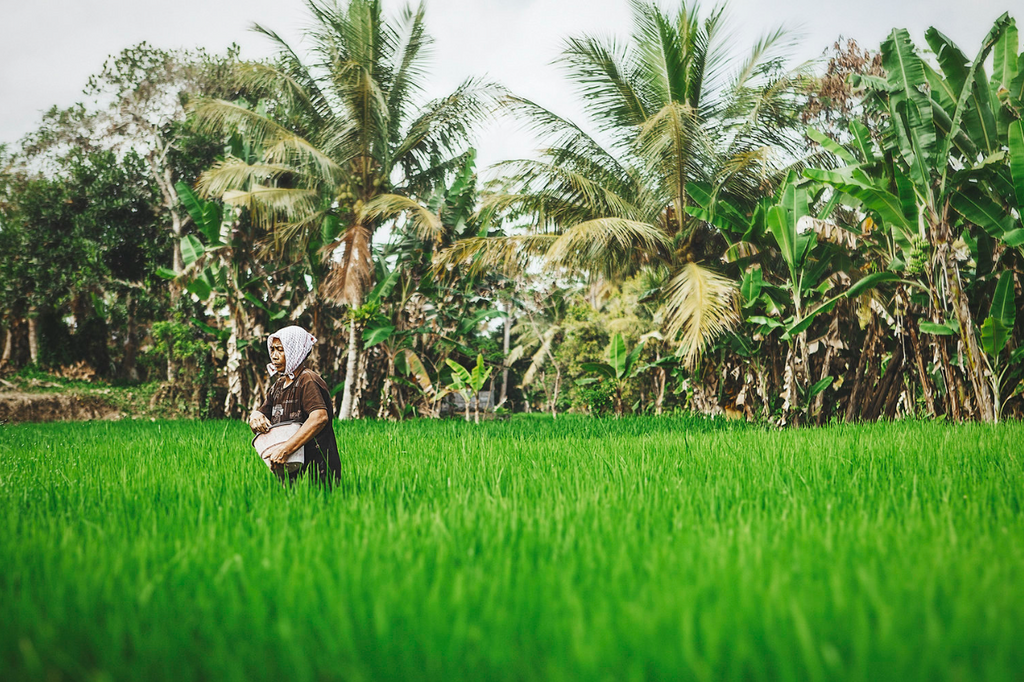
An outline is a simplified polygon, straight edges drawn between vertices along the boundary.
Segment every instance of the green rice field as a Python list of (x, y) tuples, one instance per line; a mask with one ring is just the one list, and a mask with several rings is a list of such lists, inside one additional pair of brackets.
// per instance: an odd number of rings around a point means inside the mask
[(1024, 680), (1024, 424), (958, 426), (915, 422), (776, 431), (747, 424), (681, 417), (610, 420), (524, 417), (476, 426), (459, 422), (336, 423), (343, 460), (343, 483), (330, 493), (305, 484), (283, 488), (250, 449), (248, 428), (240, 422), (132, 422), (0, 426), (0, 678), (7, 680), (692, 680)]

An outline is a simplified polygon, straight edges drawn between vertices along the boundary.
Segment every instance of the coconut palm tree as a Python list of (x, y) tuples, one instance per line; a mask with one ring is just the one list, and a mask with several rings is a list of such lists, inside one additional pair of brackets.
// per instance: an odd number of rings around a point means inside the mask
[(312, 45), (309, 65), (275, 32), (257, 25), (253, 28), (275, 42), (280, 51), (274, 63), (248, 66), (239, 78), (242, 91), (261, 104), (256, 107), (220, 100), (201, 100), (193, 111), (201, 129), (239, 131), (265, 151), (256, 164), (230, 155), (203, 174), (198, 185), (203, 192), (249, 211), (255, 220), (271, 230), (275, 247), (304, 246), (315, 235), (326, 237), (325, 257), (332, 267), (320, 286), (323, 297), (349, 307), (349, 346), (341, 418), (349, 418), (361, 340), (356, 311), (372, 283), (371, 240), (378, 227), (402, 215), (426, 239), (442, 231), (440, 220), (421, 201), (445, 175), (459, 168), (459, 157), (466, 151), (471, 127), (486, 114), (489, 89), (476, 80), (467, 80), (448, 96), (424, 104), (418, 96), (422, 89), (426, 51), (430, 41), (425, 32), (423, 6), (405, 9), (395, 20), (384, 18), (379, 0), (348, 0), (343, 5), (330, 0), (310, 0), (308, 7), (314, 21), (307, 33)]
[(530, 216), (534, 224), (530, 234), (499, 238), (474, 238), (455, 245), (440, 258), (439, 267), (462, 263), (472, 257), (475, 267), (517, 266), (524, 256), (541, 255), (549, 265), (614, 277), (647, 269), (659, 274), (668, 331), (678, 339), (691, 364), (708, 341), (735, 322), (734, 283), (709, 267), (721, 254), (717, 234), (706, 222), (691, 215), (690, 187), (697, 183), (716, 195), (729, 196), (747, 207), (780, 183), (802, 149), (795, 86), (799, 72), (782, 72), (781, 57), (788, 43), (782, 30), (765, 35), (739, 65), (728, 50), (725, 15), (719, 7), (702, 17), (696, 6), (684, 3), (670, 14), (653, 3), (635, 1), (633, 6), (634, 28), (627, 44), (586, 36), (567, 41), (562, 60), (593, 125), (594, 134), (526, 99), (508, 97), (505, 105), (549, 142), (538, 160), (511, 160), (498, 166), (508, 177), (505, 190), (489, 198), (490, 207), (510, 215)]

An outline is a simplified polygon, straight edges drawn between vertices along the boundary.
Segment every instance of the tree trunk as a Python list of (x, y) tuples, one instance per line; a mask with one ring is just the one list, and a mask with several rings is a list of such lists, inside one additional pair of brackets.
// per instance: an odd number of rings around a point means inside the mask
[(14, 340), (12, 327), (14, 321), (10, 319), (5, 334), (5, 341), (3, 354), (0, 360), (0, 366), (6, 366), (10, 364), (12, 355), (12, 351)]
[(393, 386), (392, 376), (394, 375), (395, 367), (394, 356), (389, 354), (387, 358), (387, 367), (383, 384), (380, 396), (380, 404), (377, 415), (377, 419), (392, 419), (392, 415), (391, 410)]
[(868, 364), (874, 356), (878, 338), (877, 320), (873, 318), (868, 328), (866, 342), (859, 359), (855, 378), (848, 401), (845, 416), (845, 422), (853, 422), (859, 417), (861, 396), (865, 389), (864, 379)]
[[(512, 304), (510, 300), (505, 307), (506, 316), (504, 320), (503, 339), (503, 357), (507, 360), (510, 350), (510, 332), (512, 324), (511, 316), (512, 308)], [(507, 398), (507, 387), (509, 375), (509, 367), (503, 362), (501, 391), (498, 405), (503, 405)]]
[(241, 412), (244, 401), (244, 386), (242, 370), (242, 354), (238, 347), (238, 338), (245, 334), (244, 326), (239, 319), (237, 310), (232, 313), (231, 323), (231, 332), (227, 344), (226, 370), (227, 374), (227, 394), (224, 407), (225, 417), (230, 418)]
[(556, 374), (553, 391), (553, 395), (551, 403), (551, 413), (553, 418), (557, 418), (557, 403), (560, 391), (561, 377), (560, 369), (558, 368), (557, 363), (554, 363)]
[(886, 405), (886, 400), (893, 389), (893, 385), (903, 365), (904, 355), (902, 344), (897, 344), (896, 349), (884, 375), (864, 415), (864, 419), (868, 421), (874, 421), (880, 416), (882, 408)]
[(915, 363), (921, 385), (926, 407), (927, 413), (929, 417), (935, 417), (937, 413), (934, 400), (934, 387), (927, 373), (918, 331), (918, 325), (917, 321), (912, 321), (907, 325), (908, 333), (915, 358)]
[(363, 404), (361, 400), (364, 392), (368, 386), (368, 376), (367, 363), (369, 359), (369, 353), (362, 349), (358, 354), (356, 375), (357, 379), (353, 393), (350, 417), (352, 419), (360, 419), (362, 416), (361, 408)]
[(166, 376), (166, 381), (173, 384), (176, 380), (178, 372), (178, 364), (173, 355), (173, 343), (168, 349), (167, 353)]
[(663, 412), (663, 406), (667, 377), (667, 372), (664, 367), (658, 367), (658, 393), (655, 402), (655, 413), (657, 416), (661, 416)]
[(126, 297), (125, 305), (127, 316), (123, 358), (118, 375), (123, 379), (134, 382), (139, 380), (137, 364), (138, 341), (137, 336), (138, 332), (137, 327), (135, 304), (133, 295), (129, 292)]
[(35, 307), (31, 307), (27, 316), (28, 332), (28, 337), (30, 360), (31, 364), (37, 365), (39, 360), (38, 315)]
[(890, 390), (885, 403), (883, 409), (880, 413), (880, 417), (884, 416), (888, 420), (894, 420), (900, 399), (906, 392), (905, 387), (898, 376)]
[[(825, 338), (822, 342), (827, 345), (821, 371), (819, 376), (819, 380), (823, 380), (830, 375), (832, 361), (835, 353), (835, 348), (834, 343), (838, 340), (839, 334), (839, 315), (834, 315), (827, 334)], [(820, 425), (823, 416), (822, 413), (824, 402), (824, 395), (825, 391), (821, 391), (815, 396), (813, 405), (810, 409), (809, 420), (813, 416)]]
[[(955, 314), (959, 323), (961, 340), (967, 357), (968, 379), (976, 402), (979, 418), (985, 422), (995, 422), (995, 409), (990, 390), (990, 384), (984, 375), (985, 364), (975, 331), (969, 302), (961, 284), (958, 267), (955, 262), (950, 263), (947, 258), (947, 280)], [(948, 273), (952, 269), (952, 276)]]
[[(153, 149), (147, 156), (152, 177), (160, 192), (162, 201), (162, 207), (168, 212), (171, 222), (173, 257), (173, 269), (176, 274), (181, 274), (184, 269), (180, 243), (184, 230), (184, 223), (178, 211), (178, 199), (171, 168), (165, 163), (170, 144), (162, 148)], [(172, 292), (180, 293), (180, 288), (172, 282)]]
[(945, 385), (945, 413), (953, 422), (963, 422), (963, 417), (957, 384), (957, 378), (949, 357), (947, 339), (940, 337), (935, 340), (939, 350), (940, 367)]
[(357, 368), (359, 352), (358, 325), (353, 316), (350, 320), (348, 352), (345, 383), (343, 391), (343, 399), (338, 419), (347, 420), (351, 418), (354, 393), (357, 380)]

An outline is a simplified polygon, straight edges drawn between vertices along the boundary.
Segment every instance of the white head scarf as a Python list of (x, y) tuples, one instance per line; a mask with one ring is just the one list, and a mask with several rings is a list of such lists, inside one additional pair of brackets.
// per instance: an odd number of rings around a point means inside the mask
[[(285, 355), (285, 367), (284, 374), (289, 378), (294, 379), (294, 374), (299, 365), (306, 359), (317, 339), (303, 328), (298, 326), (289, 326), (272, 333), (267, 340), (268, 352), (275, 337), (280, 340), (283, 346)], [(268, 363), (267, 367), (271, 377), (278, 372), (273, 363)]]

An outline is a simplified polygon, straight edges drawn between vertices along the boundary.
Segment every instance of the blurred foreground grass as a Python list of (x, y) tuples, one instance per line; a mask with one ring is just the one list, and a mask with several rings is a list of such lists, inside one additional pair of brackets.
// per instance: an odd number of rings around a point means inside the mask
[(1024, 425), (960, 426), (913, 422), (775, 432), (740, 424), (681, 418), (606, 420), (564, 418), (469, 425), (457, 422), (337, 423), (343, 462), (343, 484), (330, 494), (304, 485), (284, 490), (256, 458), (242, 423), (206, 422), (48, 424), (0, 427), (0, 668), (7, 679), (240, 680), (591, 679), (879, 680), (1024, 679), (1024, 470)]

